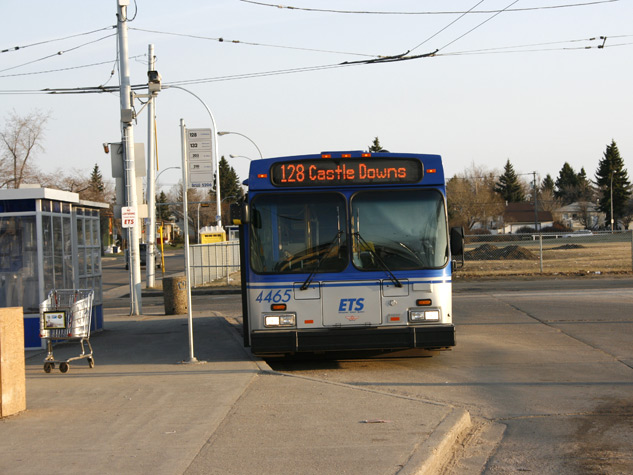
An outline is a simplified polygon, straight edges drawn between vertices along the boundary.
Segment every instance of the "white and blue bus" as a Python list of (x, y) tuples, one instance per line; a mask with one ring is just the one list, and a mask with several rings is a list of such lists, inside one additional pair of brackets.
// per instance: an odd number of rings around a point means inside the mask
[(448, 349), (456, 344), (452, 310), (452, 257), (463, 254), (463, 232), (458, 228), (448, 231), (444, 174), (440, 155), (360, 152), (334, 152), (251, 161), (245, 201), (231, 210), (236, 223), (240, 223), (240, 232), (244, 341), (254, 354), (264, 356), (363, 350), (386, 352), (415, 349), (428, 350)]

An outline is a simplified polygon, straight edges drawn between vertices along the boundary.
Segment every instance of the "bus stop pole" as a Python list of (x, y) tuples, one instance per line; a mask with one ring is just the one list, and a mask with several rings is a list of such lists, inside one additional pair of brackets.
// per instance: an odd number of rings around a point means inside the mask
[(188, 187), (188, 165), (186, 145), (186, 129), (184, 119), (180, 119), (182, 151), (183, 209), (185, 252), (185, 270), (187, 294), (188, 327), (189, 347), (189, 359), (182, 363), (199, 363), (194, 354), (193, 327), (191, 297), (190, 266), (189, 255), (189, 232), (188, 199), (187, 195)]

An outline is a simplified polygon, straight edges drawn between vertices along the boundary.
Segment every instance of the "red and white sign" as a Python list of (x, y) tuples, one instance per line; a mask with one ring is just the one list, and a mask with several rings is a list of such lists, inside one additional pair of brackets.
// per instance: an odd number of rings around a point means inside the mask
[(121, 220), (123, 228), (131, 228), (135, 226), (137, 218), (137, 213), (135, 207), (121, 207)]

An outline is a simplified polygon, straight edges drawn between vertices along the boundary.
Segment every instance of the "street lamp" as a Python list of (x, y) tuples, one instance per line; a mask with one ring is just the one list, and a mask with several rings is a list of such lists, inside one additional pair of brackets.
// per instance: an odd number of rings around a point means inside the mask
[(162, 173), (163, 173), (168, 170), (173, 169), (179, 169), (182, 167), (174, 166), (173, 167), (169, 167), (164, 169), (159, 172), (155, 179), (155, 183), (158, 183), (158, 179)]
[(229, 154), (230, 158), (244, 158), (250, 161), (252, 161), (252, 159), (246, 156), (241, 155), (237, 155)]
[[(216, 201), (217, 211), (216, 220), (218, 225), (222, 226), (221, 207), (221, 201), (219, 161), (217, 146), (217, 140), (212, 140), (212, 161), (214, 166), (216, 179)], [(165, 89), (172, 88), (181, 90), (191, 95), (199, 101), (205, 107), (210, 119), (213, 133), (218, 133), (215, 119), (211, 111), (205, 102), (201, 98), (191, 91), (181, 86), (170, 85), (162, 87)]]
[(260, 158), (264, 158), (261, 151), (255, 142), (247, 136), (243, 134), (237, 132), (227, 131), (220, 131), (216, 133), (218, 136), (222, 136), (230, 134), (233, 134), (241, 136), (245, 138), (251, 142), (255, 147), (258, 151)]

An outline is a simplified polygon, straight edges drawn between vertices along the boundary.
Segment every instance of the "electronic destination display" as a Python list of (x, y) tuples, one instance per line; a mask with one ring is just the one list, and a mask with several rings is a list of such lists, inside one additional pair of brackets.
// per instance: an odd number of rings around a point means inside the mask
[(271, 168), (271, 182), (274, 186), (285, 187), (336, 186), (370, 184), (411, 184), (420, 182), (423, 176), (423, 164), (418, 160), (406, 158), (368, 158), (322, 159), (309, 159), (275, 163)]

